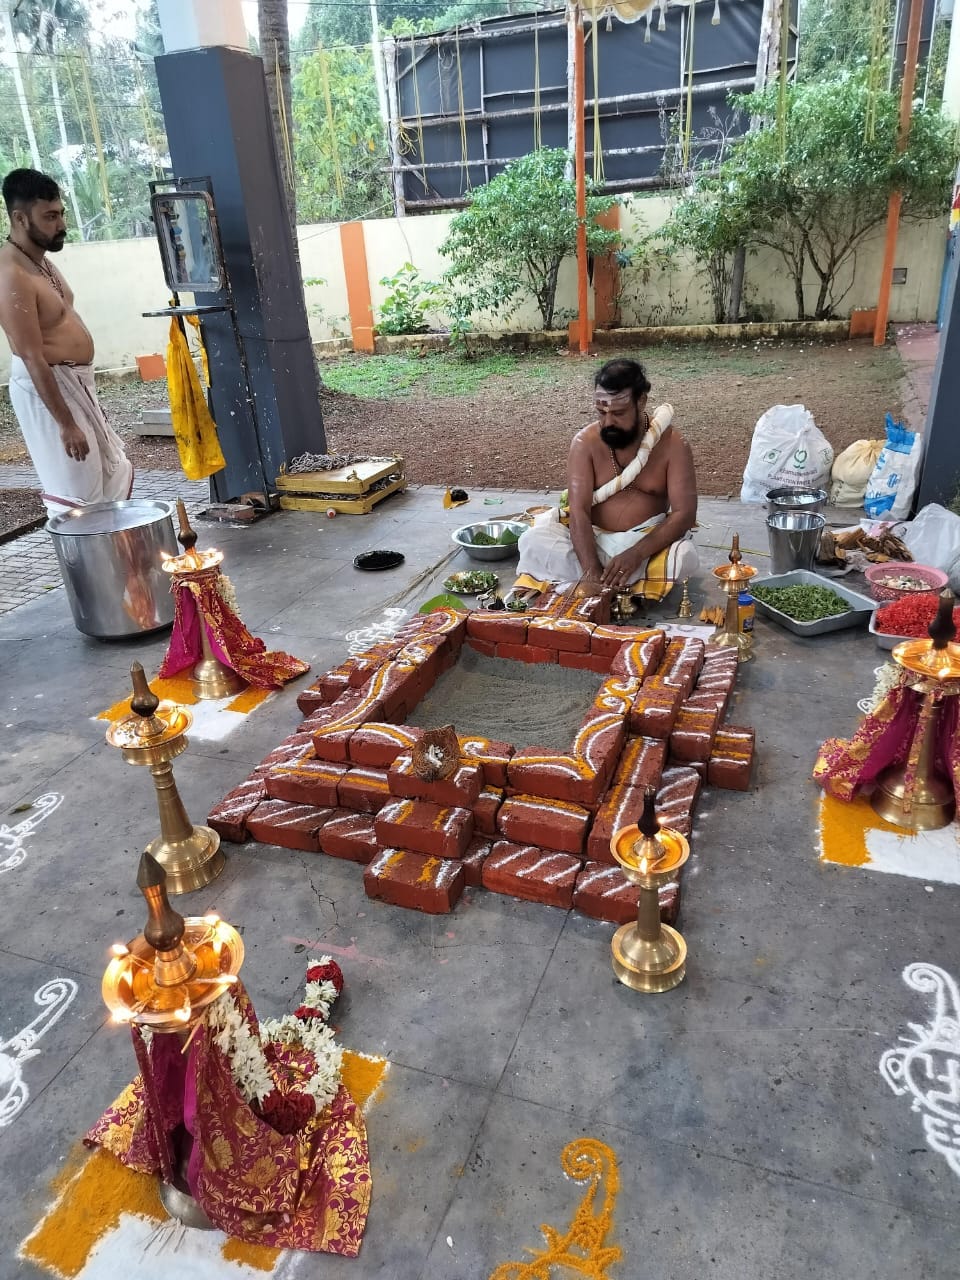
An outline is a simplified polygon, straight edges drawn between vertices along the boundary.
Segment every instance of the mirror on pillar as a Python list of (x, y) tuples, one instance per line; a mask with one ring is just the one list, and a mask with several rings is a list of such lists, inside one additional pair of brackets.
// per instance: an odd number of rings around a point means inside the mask
[(156, 184), (152, 184), (151, 206), (167, 285), (172, 292), (220, 292), (226, 285), (220, 240), (212, 198), (206, 191), (188, 190), (153, 191)]

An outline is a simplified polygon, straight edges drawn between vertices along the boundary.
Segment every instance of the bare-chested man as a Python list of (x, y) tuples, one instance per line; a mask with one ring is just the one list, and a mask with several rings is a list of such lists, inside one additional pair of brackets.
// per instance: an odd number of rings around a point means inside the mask
[(3, 179), (2, 192), (10, 222), (10, 233), (0, 250), (0, 322), (12, 350), (10, 398), (42, 487), (49, 515), (78, 505), (129, 498), (134, 472), (117, 434), (107, 425), (96, 397), (92, 368), (94, 350), (92, 338), (74, 308), (72, 291), (45, 254), (60, 252), (67, 237), (64, 208), (56, 182), (36, 170), (17, 169)]
[(650, 386), (642, 366), (634, 360), (618, 359), (603, 365), (594, 378), (597, 420), (580, 430), (572, 441), (568, 461), (569, 529), (562, 524), (555, 508), (538, 518), (533, 528), (521, 536), (519, 571), (524, 580), (558, 583), (577, 582), (624, 591), (633, 586), (655, 600), (663, 597), (674, 582), (695, 572), (698, 560), (689, 535), (696, 521), (697, 502), (696, 480), (690, 446), (672, 425), (672, 407), (663, 404), (651, 417), (645, 410)]

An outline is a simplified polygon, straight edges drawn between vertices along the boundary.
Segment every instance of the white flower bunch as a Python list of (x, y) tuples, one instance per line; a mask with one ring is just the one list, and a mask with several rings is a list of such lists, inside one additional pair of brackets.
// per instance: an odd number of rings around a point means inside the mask
[(340, 1083), (342, 1067), (343, 1047), (337, 1044), (332, 1029), (319, 1019), (302, 1020), (291, 1013), (278, 1020), (269, 1020), (261, 1023), (261, 1033), (264, 1038), (282, 1044), (302, 1048), (310, 1053), (315, 1061), (315, 1068), (303, 1088), (314, 1100), (318, 1112), (328, 1105), (336, 1096)]

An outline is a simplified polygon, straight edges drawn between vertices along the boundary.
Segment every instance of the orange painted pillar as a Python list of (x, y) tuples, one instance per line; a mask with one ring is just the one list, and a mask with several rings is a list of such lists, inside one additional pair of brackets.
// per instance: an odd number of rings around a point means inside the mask
[[(594, 264), (593, 282), (594, 296), (594, 325), (599, 328), (618, 325), (620, 321), (619, 301), (620, 285), (620, 266), (615, 254), (609, 253), (596, 258)], [(595, 221), (598, 226), (607, 230), (620, 231), (620, 205), (614, 205), (610, 210), (596, 216)]]
[(375, 349), (373, 311), (365, 249), (364, 229), (361, 221), (340, 223), (340, 235), (353, 347), (355, 351), (373, 353)]

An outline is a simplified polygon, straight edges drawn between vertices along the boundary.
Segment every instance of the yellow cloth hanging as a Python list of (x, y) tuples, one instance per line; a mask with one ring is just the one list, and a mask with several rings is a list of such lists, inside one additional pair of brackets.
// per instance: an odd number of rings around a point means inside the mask
[(172, 317), (167, 353), (167, 383), (173, 429), (182, 468), (187, 479), (194, 480), (203, 479), (224, 468), (226, 464), (218, 439), (216, 426), (208, 410), (198, 374), (189, 350), (185, 334), (176, 317)]

